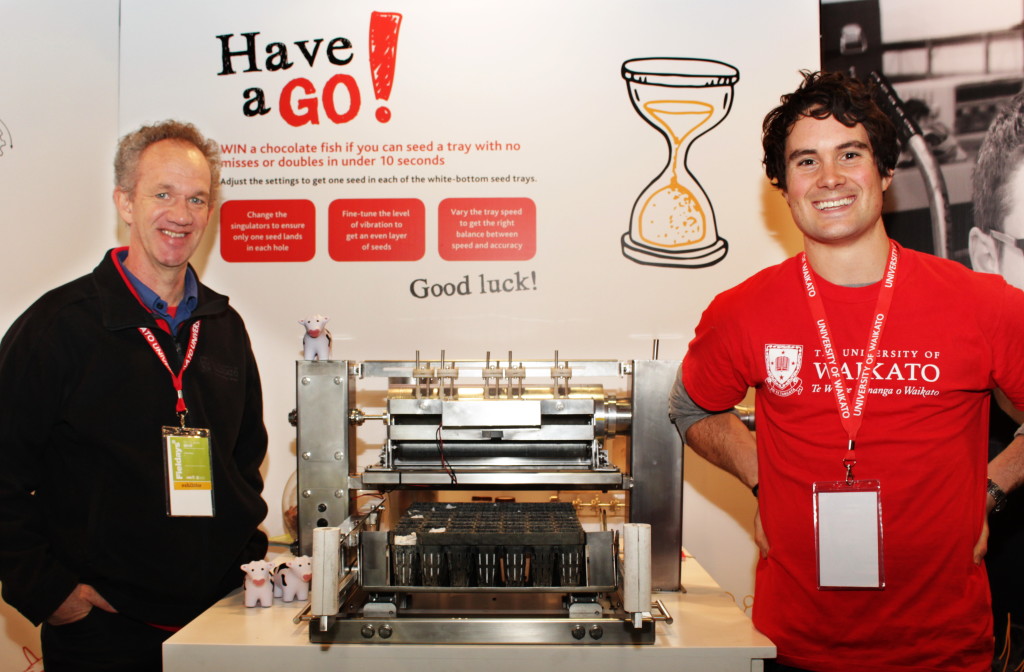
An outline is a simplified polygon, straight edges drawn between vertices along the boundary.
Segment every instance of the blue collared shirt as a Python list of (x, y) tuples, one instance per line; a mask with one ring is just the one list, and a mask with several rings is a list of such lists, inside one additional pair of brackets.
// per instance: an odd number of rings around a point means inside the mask
[(156, 317), (165, 321), (169, 326), (172, 333), (176, 333), (179, 326), (190, 317), (198, 302), (198, 290), (196, 277), (190, 266), (186, 271), (183, 297), (173, 316), (168, 311), (169, 305), (152, 290), (130, 272), (123, 264), (129, 251), (125, 250), (117, 255), (125, 275), (129, 279), (143, 303)]

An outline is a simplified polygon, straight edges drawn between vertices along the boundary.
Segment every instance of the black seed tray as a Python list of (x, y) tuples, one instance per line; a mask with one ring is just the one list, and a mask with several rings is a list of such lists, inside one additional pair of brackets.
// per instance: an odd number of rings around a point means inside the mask
[(522, 546), (582, 545), (586, 543), (584, 531), (571, 503), (489, 503), (473, 502), (452, 504), (438, 503), (418, 503), (411, 505), (391, 534), (391, 542), (395, 535), (417, 534), (417, 545)]
[[(475, 587), (578, 586), (583, 583), (586, 536), (570, 503), (421, 503), (412, 505), (390, 534), (392, 557), (392, 585)], [(416, 535), (416, 545), (395, 545), (394, 536)]]

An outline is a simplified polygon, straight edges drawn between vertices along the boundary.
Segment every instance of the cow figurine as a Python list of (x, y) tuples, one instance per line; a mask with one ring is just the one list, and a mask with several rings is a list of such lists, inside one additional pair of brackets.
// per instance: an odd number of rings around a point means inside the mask
[(244, 601), (246, 607), (254, 607), (258, 605), (265, 608), (273, 605), (273, 590), (272, 575), (274, 567), (274, 563), (263, 560), (257, 560), (241, 565), (241, 569), (245, 572), (244, 585)]
[(331, 356), (331, 333), (325, 328), (329, 318), (317, 314), (307, 319), (298, 320), (305, 328), (306, 332), (303, 338), (303, 357), (307, 360), (318, 360), (322, 361), (329, 360)]
[(291, 602), (296, 599), (303, 601), (307, 600), (309, 595), (309, 586), (312, 576), (312, 565), (310, 556), (300, 556), (281, 563), (275, 568), (273, 576), (274, 588), (274, 596), (281, 598), (286, 602)]

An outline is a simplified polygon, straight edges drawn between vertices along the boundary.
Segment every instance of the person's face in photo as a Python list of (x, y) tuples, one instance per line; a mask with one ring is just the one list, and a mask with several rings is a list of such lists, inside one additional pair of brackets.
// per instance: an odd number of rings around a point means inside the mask
[(1007, 214), (1002, 223), (1002, 231), (984, 232), (978, 229), (972, 229), (970, 236), (970, 252), (972, 268), (979, 271), (1000, 274), (1011, 284), (1024, 290), (1024, 251), (1021, 247), (1024, 236), (1024, 160), (1017, 165), (1007, 182), (1005, 189), (1007, 196)]

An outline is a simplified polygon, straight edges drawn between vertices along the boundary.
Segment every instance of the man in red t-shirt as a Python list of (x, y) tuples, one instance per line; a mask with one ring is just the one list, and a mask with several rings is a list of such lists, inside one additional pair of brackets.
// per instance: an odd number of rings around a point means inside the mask
[[(987, 512), (1024, 478), (1024, 447), (985, 465), (989, 390), (999, 386), (1018, 407), (1024, 404), (1024, 294), (996, 276), (976, 274), (955, 263), (903, 248), (888, 238), (881, 216), (883, 195), (891, 181), (899, 150), (895, 129), (862, 83), (836, 73), (806, 73), (802, 85), (764, 119), (765, 172), (784, 197), (804, 241), (804, 252), (720, 294), (705, 311), (689, 349), (672, 400), (672, 416), (689, 446), (751, 487), (759, 503), (754, 535), (762, 556), (758, 564), (754, 621), (777, 645), (779, 669), (890, 671), (987, 670), (992, 660), (991, 618), (984, 565)], [(752, 386), (756, 389), (757, 438), (729, 411)]]

